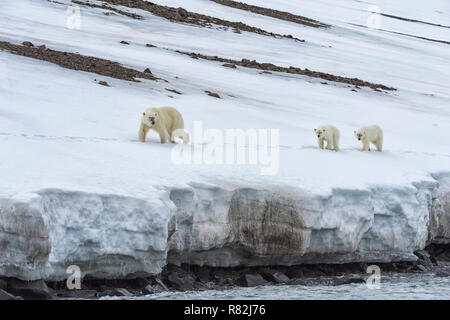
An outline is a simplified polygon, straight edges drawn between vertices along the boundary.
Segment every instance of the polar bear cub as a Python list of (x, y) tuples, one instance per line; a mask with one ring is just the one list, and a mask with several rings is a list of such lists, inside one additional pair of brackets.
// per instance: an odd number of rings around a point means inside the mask
[(381, 128), (379, 126), (375, 125), (369, 125), (371, 126), (366, 126), (361, 128), (356, 131), (354, 131), (354, 134), (357, 139), (363, 143), (363, 147), (362, 147), (361, 151), (370, 151), (370, 143), (374, 144), (376, 147), (378, 152), (382, 152), (383, 142), (383, 132)]
[(183, 137), (183, 143), (189, 143), (189, 134), (184, 129), (184, 121), (179, 111), (172, 107), (166, 106), (168, 107), (154, 108), (149, 108), (144, 111), (142, 115), (141, 122), (138, 135), (141, 142), (145, 142), (147, 132), (151, 129), (155, 131), (159, 134), (161, 143), (166, 143), (170, 140), (171, 143), (175, 143), (175, 137)]
[(319, 129), (314, 129), (316, 136), (317, 134), (318, 141), (318, 145), (320, 149), (324, 149), (324, 141), (328, 142), (327, 143), (326, 149), (332, 150), (339, 151), (339, 142), (340, 134), (339, 130), (335, 127), (331, 125), (324, 125), (317, 128)]

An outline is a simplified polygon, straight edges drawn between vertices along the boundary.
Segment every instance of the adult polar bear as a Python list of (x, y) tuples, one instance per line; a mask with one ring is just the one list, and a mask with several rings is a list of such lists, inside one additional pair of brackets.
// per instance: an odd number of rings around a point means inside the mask
[(317, 135), (318, 141), (318, 145), (320, 149), (324, 149), (324, 141), (328, 142), (327, 143), (326, 149), (331, 150), (333, 150), (337, 152), (339, 151), (339, 142), (340, 134), (339, 130), (335, 127), (331, 125), (324, 125), (317, 128), (319, 129), (314, 129), (315, 134)]
[(376, 146), (378, 152), (382, 152), (383, 144), (383, 132), (381, 128), (376, 125), (371, 125), (367, 126), (361, 128), (353, 132), (356, 138), (363, 143), (363, 147), (362, 147), (361, 151), (370, 151), (370, 142)]
[(151, 129), (155, 131), (159, 134), (161, 143), (166, 143), (170, 140), (171, 143), (175, 143), (175, 137), (182, 137), (185, 144), (189, 142), (189, 134), (184, 129), (184, 121), (179, 111), (172, 107), (166, 106), (167, 107), (153, 108), (149, 108), (144, 111), (141, 119), (141, 123), (138, 135), (141, 142), (145, 142), (147, 132)]

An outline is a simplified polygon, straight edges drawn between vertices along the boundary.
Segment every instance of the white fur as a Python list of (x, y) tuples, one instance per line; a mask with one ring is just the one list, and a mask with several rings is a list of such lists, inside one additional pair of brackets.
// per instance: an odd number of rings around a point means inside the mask
[(363, 143), (363, 147), (362, 147), (361, 151), (370, 151), (370, 143), (374, 144), (379, 152), (383, 151), (382, 150), (383, 144), (383, 132), (381, 128), (379, 126), (375, 125), (371, 125), (369, 126), (365, 126), (354, 132), (355, 137)]
[[(160, 137), (161, 143), (166, 143), (168, 142), (175, 143), (175, 137), (182, 136), (183, 138), (183, 143), (189, 143), (189, 134), (184, 129), (184, 121), (179, 111), (172, 107), (162, 107), (160, 108), (149, 108), (144, 111), (141, 119), (141, 123), (139, 131), (139, 139), (141, 142), (145, 142), (147, 132), (151, 129), (157, 132)], [(181, 134), (183, 131), (185, 134)]]
[(324, 149), (324, 141), (328, 142), (327, 143), (326, 149), (331, 150), (339, 151), (339, 142), (340, 134), (339, 130), (335, 127), (331, 125), (324, 125), (317, 128), (319, 129), (314, 129), (316, 135), (318, 140), (318, 145), (320, 149)]

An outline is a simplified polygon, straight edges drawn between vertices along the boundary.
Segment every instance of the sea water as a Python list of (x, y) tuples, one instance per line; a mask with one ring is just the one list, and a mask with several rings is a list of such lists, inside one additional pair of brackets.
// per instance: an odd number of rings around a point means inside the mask
[[(437, 276), (433, 273), (392, 273), (381, 275), (379, 286), (371, 286), (364, 283), (356, 283), (336, 286), (324, 285), (270, 285), (247, 288), (239, 287), (233, 287), (229, 289), (221, 290), (188, 291), (182, 292), (177, 292), (173, 291), (137, 297), (132, 299), (142, 299), (146, 300), (155, 299), (192, 299), (196, 300), (223, 299), (270, 299), (283, 300), (296, 299), (300, 300), (311, 299), (315, 300), (330, 299), (364, 299), (450, 299), (450, 277), (441, 277)], [(115, 297), (120, 299), (125, 297)]]

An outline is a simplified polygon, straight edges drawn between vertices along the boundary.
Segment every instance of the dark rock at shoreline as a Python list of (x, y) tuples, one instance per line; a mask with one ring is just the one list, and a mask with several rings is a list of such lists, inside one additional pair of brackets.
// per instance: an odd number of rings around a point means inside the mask
[(193, 289), (195, 283), (195, 279), (191, 274), (175, 273), (170, 273), (167, 278), (168, 283), (175, 288), (179, 290), (188, 290)]
[(260, 275), (267, 281), (275, 283), (285, 283), (289, 281), (290, 279), (283, 273), (279, 271), (273, 270), (264, 270), (260, 272)]
[(25, 281), (13, 278), (8, 280), (8, 291), (13, 294), (20, 296), (26, 299), (41, 300), (49, 299), (52, 297), (50, 289), (48, 288), (46, 284), (43, 280), (29, 281)]
[(97, 293), (98, 298), (99, 297), (110, 296), (118, 296), (131, 297), (135, 295), (135, 294), (124, 288), (104, 288), (106, 289), (101, 292)]
[(430, 254), (430, 258), (433, 262), (433, 260), (438, 261), (450, 261), (450, 244), (431, 244), (424, 249)]
[(291, 268), (290, 268), (286, 271), (285, 275), (291, 279), (302, 278), (304, 277), (304, 275), (301, 269), (293, 267)]
[(143, 293), (146, 294), (152, 294), (159, 293), (163, 292), (168, 291), (167, 288), (165, 288), (157, 284), (155, 285), (148, 285), (143, 289)]
[(6, 290), (8, 285), (7, 283), (8, 282), (2, 279), (0, 279), (0, 289), (5, 290)]
[(210, 282), (210, 274), (211, 276), (209, 269), (203, 268), (201, 268), (197, 273), (197, 279), (203, 283), (207, 283)]
[(363, 277), (359, 276), (345, 276), (342, 278), (335, 279), (333, 283), (331, 284), (334, 286), (350, 284), (357, 283), (366, 283), (366, 281)]
[(244, 274), (236, 280), (236, 284), (240, 286), (247, 287), (253, 287), (267, 284), (267, 282), (261, 275), (257, 274)]
[(419, 258), (418, 264), (419, 263), (425, 266), (431, 266), (434, 264), (432, 260), (431, 259), (431, 254), (429, 253), (425, 250), (418, 250), (413, 253)]
[(100, 296), (97, 290), (62, 290), (56, 294), (57, 297), (62, 298), (68, 298), (87, 299), (95, 299), (99, 297)]
[(158, 278), (156, 278), (155, 281), (157, 284), (167, 291), (169, 290), (165, 284)]
[(301, 279), (295, 279), (291, 280), (286, 284), (291, 285), (302, 285), (306, 286), (307, 284), (307, 282), (305, 280)]
[(114, 291), (116, 296), (133, 296), (133, 293), (132, 293), (126, 289), (124, 288), (116, 288)]
[[(178, 290), (182, 291), (211, 289), (218, 290), (228, 289), (234, 286), (252, 287), (261, 285), (278, 284), (309, 286), (321, 285), (336, 286), (357, 283), (365, 283), (368, 276), (366, 272), (368, 265), (377, 264), (383, 272), (419, 273), (424, 272), (432, 272), (438, 277), (450, 277), (450, 263), (440, 260), (439, 265), (433, 262), (434, 257), (446, 257), (449, 246), (440, 246), (434, 245), (424, 250), (419, 250), (414, 253), (418, 256), (418, 261), (402, 261), (387, 263), (368, 263), (324, 264), (315, 264), (287, 266), (276, 266), (234, 267), (230, 268), (202, 266), (183, 264), (179, 266), (171, 264), (165, 266), (160, 275), (152, 277), (129, 279), (83, 279), (82, 284), (82, 290), (68, 290), (64, 281), (48, 283), (49, 287), (58, 293), (53, 297), (66, 298), (95, 299), (106, 296), (118, 296), (129, 297), (139, 295), (155, 294), (167, 291)], [(6, 282), (9, 286), (10, 279), (1, 279), (0, 280), (0, 289), (5, 286)], [(7, 286), (5, 292), (15, 294)]]
[(9, 300), (23, 300), (23, 298), (21, 297), (17, 297), (10, 293), (2, 289), (0, 289), (0, 300), (4, 300), (2, 301)]
[(100, 297), (113, 296), (117, 295), (114, 290), (107, 290), (97, 293), (97, 296)]
[(437, 275), (435, 276), (442, 277), (450, 277), (450, 265), (445, 267), (444, 268), (439, 270), (435, 273)]
[(414, 269), (415, 270), (416, 270), (420, 271), (425, 272), (429, 271), (427, 267), (423, 266), (424, 265), (417, 264)]
[(450, 270), (441, 270), (437, 272), (436, 275), (436, 276), (441, 277), (450, 277)]

